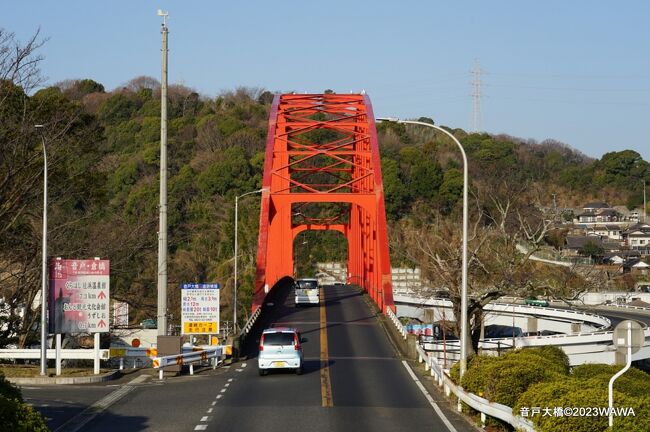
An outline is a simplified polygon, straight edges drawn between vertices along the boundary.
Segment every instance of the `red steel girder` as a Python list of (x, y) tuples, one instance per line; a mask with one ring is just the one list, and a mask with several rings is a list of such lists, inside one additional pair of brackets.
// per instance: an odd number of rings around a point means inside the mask
[[(377, 137), (371, 103), (367, 95), (357, 94), (284, 94), (275, 96), (270, 115), (265, 159), (257, 257), (257, 268), (253, 306), (253, 312), (261, 306), (267, 293), (284, 277), (292, 277), (294, 268), (293, 245), (296, 234), (306, 230), (331, 230), (341, 232), (348, 240), (348, 281), (364, 288), (382, 311), (394, 308), (383, 187)], [(342, 214), (312, 217), (303, 215), (303, 223), (294, 223), (292, 206), (304, 207), (315, 204), (338, 203)]]

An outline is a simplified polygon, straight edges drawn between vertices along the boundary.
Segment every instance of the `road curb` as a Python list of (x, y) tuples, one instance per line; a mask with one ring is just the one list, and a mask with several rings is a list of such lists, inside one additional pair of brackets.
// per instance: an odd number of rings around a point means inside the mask
[(112, 380), (121, 376), (121, 372), (118, 369), (101, 375), (86, 376), (66, 377), (60, 376), (56, 377), (4, 377), (10, 382), (17, 385), (51, 385), (68, 384), (66, 385), (97, 383)]

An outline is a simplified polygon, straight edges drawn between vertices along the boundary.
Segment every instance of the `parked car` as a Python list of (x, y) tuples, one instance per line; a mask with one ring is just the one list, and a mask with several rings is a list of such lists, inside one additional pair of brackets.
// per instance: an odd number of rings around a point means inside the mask
[(304, 340), (301, 339), (300, 334), (296, 329), (285, 327), (268, 328), (263, 331), (259, 344), (258, 367), (259, 375), (262, 376), (267, 374), (269, 370), (276, 369), (294, 369), (297, 375), (302, 374), (303, 368), (303, 354), (301, 344)]
[(148, 318), (149, 319), (145, 319), (140, 323), (140, 327), (143, 329), (156, 329), (157, 327), (157, 321), (156, 319)]
[(525, 299), (525, 303), (526, 305), (543, 307), (547, 307), (549, 306), (549, 302), (545, 300), (538, 300), (537, 298), (533, 297), (529, 297)]
[(319, 304), (320, 302), (319, 284), (317, 279), (313, 278), (305, 278), (296, 280), (295, 285), (295, 305), (296, 307), (303, 304)]

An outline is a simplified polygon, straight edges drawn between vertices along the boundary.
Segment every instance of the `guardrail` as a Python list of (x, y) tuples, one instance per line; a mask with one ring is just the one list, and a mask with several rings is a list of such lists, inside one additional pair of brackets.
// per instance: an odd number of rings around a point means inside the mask
[(636, 310), (648, 312), (650, 312), (650, 307), (636, 306), (632, 305), (622, 304), (611, 303), (609, 304), (596, 305), (594, 306), (601, 307), (607, 307), (620, 308)]
[(116, 358), (119, 359), (119, 370), (124, 370), (124, 362), (125, 358), (133, 358), (133, 364), (132, 368), (138, 367), (138, 362), (141, 362), (141, 358), (145, 357), (152, 358), (157, 356), (157, 348), (153, 347), (149, 348), (142, 347), (118, 346), (110, 347), (110, 356), (111, 360)]
[(402, 335), (403, 339), (407, 339), (407, 334), (406, 330), (402, 324), (397, 317), (390, 308), (387, 308), (387, 310), (386, 314), (394, 325), (399, 333)]
[(419, 362), (425, 362), (425, 369), (430, 371), (431, 375), (435, 378), (439, 386), (444, 387), (445, 394), (449, 397), (452, 392), (458, 399), (458, 410), (461, 411), (461, 402), (465, 403), (477, 411), (481, 413), (481, 422), (485, 425), (487, 415), (497, 418), (521, 430), (528, 432), (535, 432), (533, 424), (529, 421), (519, 416), (514, 415), (511, 407), (493, 402), (472, 393), (467, 392), (460, 386), (455, 384), (438, 363), (436, 359), (428, 355), (416, 341), (416, 349), (419, 358)]
[(204, 362), (210, 359), (213, 359), (213, 370), (217, 367), (219, 360), (222, 360), (225, 356), (225, 350), (223, 345), (210, 348), (203, 348), (197, 351), (193, 351), (181, 354), (157, 357), (152, 358), (153, 367), (159, 369), (159, 379), (163, 380), (163, 368), (167, 366), (176, 365), (182, 366), (186, 364), (190, 366), (190, 375), (193, 375), (193, 367), (195, 362)]
[[(0, 349), (0, 359), (40, 359), (41, 353), (40, 349)], [(60, 349), (61, 359), (95, 360), (95, 356), (96, 350), (79, 348), (80, 349)], [(99, 349), (99, 358), (102, 360), (109, 360), (109, 349)], [(47, 359), (56, 359), (56, 349), (46, 349), (46, 355)]]
[[(96, 348), (90, 349), (76, 348), (78, 349), (61, 349), (59, 344), (59, 348), (51, 349), (46, 349), (46, 359), (55, 359), (55, 368), (57, 376), (61, 375), (61, 360), (93, 360), (93, 371), (96, 376), (100, 373), (100, 360), (109, 360), (109, 350)], [(41, 359), (41, 354), (40, 349), (0, 349), (0, 359)], [(95, 339), (97, 344), (98, 339)]]
[[(613, 331), (600, 331), (589, 333), (583, 333), (568, 335), (528, 336), (484, 339), (479, 342), (479, 348), (488, 354), (499, 353), (513, 348), (517, 348), (552, 345), (562, 348), (569, 358), (570, 364), (572, 366), (595, 361), (611, 364), (614, 360)], [(420, 336), (421, 349), (428, 353), (435, 353), (434, 357), (439, 360), (442, 354), (445, 362), (457, 360), (460, 347), (459, 340), (444, 341), (435, 339), (431, 336)], [(644, 332), (646, 340), (645, 347), (650, 347), (650, 327), (645, 327)], [(636, 357), (642, 356), (640, 351)]]
[[(574, 319), (579, 315), (583, 317), (579, 321), (591, 323), (601, 328), (605, 328), (611, 326), (611, 322), (608, 318), (595, 314), (582, 311), (576, 311), (568, 309), (562, 309), (550, 307), (535, 306), (513, 303), (490, 303), (483, 309), (487, 312), (526, 313), (534, 313), (539, 316), (546, 316), (556, 318)], [(429, 307), (434, 306), (452, 308), (452, 303), (449, 299), (431, 298), (422, 298), (406, 295), (408, 294), (395, 294), (395, 301), (399, 303), (422, 307)]]
[(257, 309), (246, 322), (241, 331), (242, 336), (246, 337), (254, 325), (261, 312), (262, 307), (258, 307)]

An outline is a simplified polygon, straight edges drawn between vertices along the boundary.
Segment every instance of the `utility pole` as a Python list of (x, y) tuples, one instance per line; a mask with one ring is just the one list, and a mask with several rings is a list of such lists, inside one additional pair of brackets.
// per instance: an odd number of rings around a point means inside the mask
[(479, 60), (475, 58), (475, 63), (474, 68), (471, 72), (473, 76), (472, 84), (473, 90), (472, 94), (473, 104), (473, 111), (472, 132), (477, 133), (481, 127), (481, 114), (480, 110), (481, 92), (481, 78), (482, 70), (480, 69)]
[(163, 17), (163, 22), (161, 27), (162, 41), (161, 107), (161, 138), (160, 161), (160, 190), (159, 213), (159, 234), (158, 269), (157, 292), (158, 296), (157, 311), (157, 332), (159, 336), (163, 336), (167, 335), (167, 227), (167, 88), (168, 66), (168, 29), (166, 23), (168, 14), (159, 9), (157, 15)]
[(645, 178), (643, 181), (643, 223), (645, 223), (646, 201), (645, 203)]
[(43, 173), (43, 209), (42, 232), (42, 274), (41, 297), (41, 310), (40, 333), (41, 338), (40, 345), (40, 375), (45, 377), (47, 369), (47, 344), (48, 330), (47, 325), (48, 299), (47, 256), (47, 226), (48, 186), (47, 182), (48, 178), (46, 145), (45, 138), (42, 131), (44, 127), (41, 123), (33, 126), (40, 131), (43, 150), (44, 169)]

